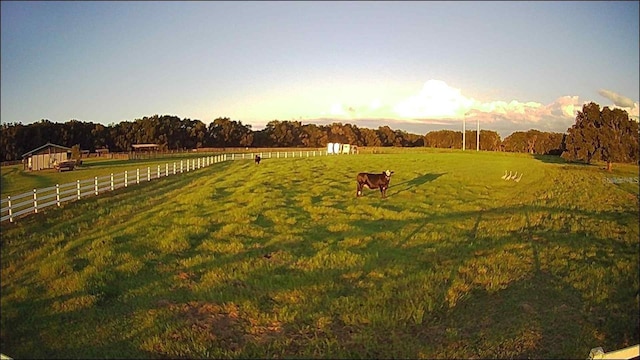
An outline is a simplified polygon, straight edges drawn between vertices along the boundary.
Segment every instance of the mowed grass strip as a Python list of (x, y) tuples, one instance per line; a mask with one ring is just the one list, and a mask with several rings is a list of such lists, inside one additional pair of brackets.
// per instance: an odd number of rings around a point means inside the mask
[[(225, 163), (69, 204), (2, 226), (2, 283), (1, 352), (16, 358), (106, 357), (131, 358), (265, 358), (269, 357), (396, 358), (583, 358), (592, 347), (601, 346), (609, 351), (638, 343), (638, 189), (606, 181), (609, 176), (635, 176), (638, 167), (621, 166), (611, 175), (594, 166), (568, 165), (550, 158), (479, 152), (429, 152), (264, 160), (259, 166), (248, 160)], [(365, 189), (364, 197), (356, 198), (355, 175), (361, 171), (378, 172), (394, 170), (387, 199), (381, 199), (379, 191)], [(520, 182), (501, 180), (505, 170), (524, 173)]]

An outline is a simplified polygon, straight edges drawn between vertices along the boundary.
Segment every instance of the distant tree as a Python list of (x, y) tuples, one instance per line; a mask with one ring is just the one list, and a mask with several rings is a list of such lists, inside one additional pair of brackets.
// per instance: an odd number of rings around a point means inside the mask
[[(401, 135), (404, 139), (405, 146), (414, 147), (423, 147), (425, 144), (425, 138), (423, 135), (419, 135), (405, 132), (402, 132)], [(400, 136), (400, 134), (396, 133), (397, 136)]]
[(295, 146), (296, 142), (301, 126), (300, 122), (294, 122), (274, 120), (267, 123), (264, 133), (266, 134), (266, 143), (262, 146), (291, 147)]
[(590, 164), (592, 160), (601, 160), (607, 162), (607, 170), (611, 172), (613, 162), (637, 162), (639, 157), (638, 150), (638, 122), (630, 120), (626, 111), (619, 109), (612, 110), (607, 107), (601, 110), (598, 104), (592, 102), (583, 106), (583, 110), (578, 112), (575, 124), (569, 129), (565, 141), (566, 150), (562, 153), (562, 157), (570, 161), (583, 161)]
[(487, 151), (499, 151), (501, 146), (501, 139), (499, 134), (495, 131), (485, 130), (480, 130), (480, 149)]
[(71, 147), (71, 159), (78, 161), (81, 161), (81, 151), (80, 144), (76, 144)]
[(462, 149), (462, 133), (457, 131), (447, 130), (440, 130), (438, 131), (433, 131), (426, 134), (424, 138), (425, 143), (424, 145), (428, 147), (439, 148)]
[(386, 126), (380, 126), (377, 131), (378, 137), (380, 140), (382, 146), (395, 146), (396, 144), (396, 135), (394, 131), (388, 126), (384, 125)]
[[(253, 145), (254, 140), (254, 136), (250, 125), (244, 125), (239, 121), (231, 120), (225, 117), (216, 119), (211, 123), (205, 132), (204, 125), (194, 124), (190, 132), (190, 137), (197, 140), (196, 146), (199, 144), (206, 143), (210, 146), (221, 147), (230, 147), (249, 146)], [(203, 139), (205, 134), (207, 134), (208, 140)]]
[(315, 124), (308, 124), (301, 127), (301, 142), (302, 146), (309, 147), (325, 147), (328, 142), (328, 138), (326, 128)]
[(606, 106), (601, 112), (598, 136), (598, 144), (601, 159), (607, 163), (607, 170), (611, 172), (613, 162), (633, 162), (638, 160), (638, 123), (629, 119), (627, 111), (619, 109), (610, 109)]
[(511, 134), (504, 139), (502, 143), (503, 150), (507, 152), (528, 152), (529, 144), (526, 133), (521, 131), (516, 131)]
[(532, 154), (549, 155), (558, 155), (562, 154), (564, 134), (558, 133), (541, 132), (537, 130), (532, 129), (526, 132), (514, 132), (503, 140), (502, 145), (503, 150), (509, 152), (524, 152)]
[(367, 128), (364, 128), (360, 130), (360, 131), (362, 138), (363, 144), (358, 146), (376, 147), (381, 146), (383, 145), (381, 140), (376, 130), (371, 129)]
[(561, 156), (568, 161), (583, 161), (590, 164), (595, 155), (596, 156), (598, 148), (597, 141), (597, 130), (595, 125), (600, 115), (600, 106), (592, 102), (583, 106), (583, 110), (578, 112), (576, 118), (576, 122), (572, 127), (568, 129), (568, 135), (565, 143), (566, 149)]

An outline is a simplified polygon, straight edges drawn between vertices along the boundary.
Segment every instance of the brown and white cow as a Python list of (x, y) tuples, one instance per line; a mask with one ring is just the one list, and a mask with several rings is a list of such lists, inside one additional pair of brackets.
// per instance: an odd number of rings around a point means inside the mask
[(387, 170), (377, 174), (367, 173), (359, 173), (357, 176), (357, 197), (362, 196), (362, 191), (365, 186), (371, 189), (378, 189), (379, 187), (382, 197), (382, 198), (386, 198), (386, 192), (389, 186), (391, 175), (395, 172)]

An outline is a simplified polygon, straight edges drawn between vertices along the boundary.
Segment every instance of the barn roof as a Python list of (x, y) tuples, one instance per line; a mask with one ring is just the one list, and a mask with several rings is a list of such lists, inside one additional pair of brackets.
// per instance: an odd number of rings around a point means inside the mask
[(48, 147), (52, 147), (57, 148), (68, 151), (71, 151), (71, 148), (66, 147), (48, 142), (48, 143), (30, 151), (22, 155), (23, 158), (28, 156), (32, 154)]
[(156, 148), (160, 146), (161, 145), (155, 144), (134, 144), (131, 146), (135, 149), (144, 148)]

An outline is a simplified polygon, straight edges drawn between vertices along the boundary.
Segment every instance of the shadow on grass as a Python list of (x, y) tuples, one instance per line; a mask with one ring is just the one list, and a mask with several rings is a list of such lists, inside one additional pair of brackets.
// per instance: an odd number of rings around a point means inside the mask
[[(292, 242), (271, 244), (254, 248), (245, 247), (238, 253), (216, 256), (193, 267), (180, 266), (178, 260), (197, 253), (196, 247), (223, 226), (217, 223), (209, 225), (202, 234), (187, 235), (192, 250), (185, 254), (154, 255), (134, 276), (127, 277), (114, 270), (93, 286), (105, 297), (97, 306), (72, 313), (34, 316), (34, 321), (45, 320), (33, 332), (25, 327), (15, 336), (16, 342), (30, 338), (33, 333), (51, 336), (46, 324), (69, 324), (72, 330), (59, 338), (62, 347), (55, 347), (50, 338), (44, 339), (41, 352), (27, 354), (36, 357), (177, 357), (179, 349), (192, 350), (183, 357), (194, 357), (196, 350), (240, 349), (237, 357), (375, 357), (488, 358), (514, 357), (563, 358), (576, 355), (576, 349), (605, 345), (595, 343), (593, 332), (599, 330), (609, 337), (628, 336), (628, 327), (616, 326), (619, 314), (601, 327), (593, 324), (579, 288), (569, 281), (541, 270), (539, 254), (558, 244), (571, 247), (579, 257), (586, 237), (568, 228), (556, 233), (543, 234), (539, 224), (532, 224), (529, 213), (572, 214), (614, 222), (633, 214), (614, 211), (601, 212), (555, 207), (524, 205), (479, 210), (441, 213), (414, 220), (348, 220), (356, 235), (375, 239), (365, 245), (339, 247), (341, 231), (328, 231), (326, 225), (304, 223)], [(510, 277), (505, 289), (488, 291), (476, 279), (482, 255), (514, 251), (515, 255), (528, 254), (527, 243), (532, 247), (533, 265), (524, 278), (512, 276), (509, 268), (489, 268)], [(188, 180), (167, 180), (163, 184), (128, 196), (146, 212), (145, 217), (112, 225), (114, 233), (162, 216), (163, 211), (148, 199), (187, 185)], [(465, 219), (475, 219), (474, 224), (454, 233), (458, 237), (440, 242), (419, 242), (409, 247), (403, 246), (432, 222), (451, 225)], [(525, 214), (527, 226), (504, 235), (479, 234), (480, 224), (489, 222), (497, 216), (516, 216)], [(184, 282), (203, 281), (198, 275), (216, 267), (234, 275), (211, 286), (210, 293), (197, 292), (178, 282), (180, 272), (185, 272)], [(343, 258), (318, 259), (312, 268), (295, 268), (296, 263), (307, 262), (324, 249), (337, 249), (365, 262), (350, 266)], [(115, 236), (116, 248), (142, 258), (150, 249), (146, 246), (124, 245), (135, 242), (139, 233)], [(450, 309), (446, 309), (445, 299), (458, 275), (472, 288), (457, 288), (464, 298)], [(397, 194), (426, 184), (445, 174), (425, 174), (399, 184)], [(270, 235), (291, 233), (288, 229), (277, 230), (273, 221), (260, 214), (254, 223)], [(77, 210), (64, 226), (77, 227), (93, 218), (86, 213), (94, 207), (86, 206)], [(268, 318), (283, 314), (285, 319), (265, 331), (255, 322), (243, 329), (244, 322), (256, 321), (258, 315)], [(409, 224), (415, 229), (399, 242), (375, 238), (380, 231), (398, 233)], [(51, 301), (27, 299), (16, 312), (27, 313), (30, 308), (49, 308)], [(72, 337), (86, 329), (85, 321), (99, 329), (94, 342), (87, 337), (72, 342)], [(232, 315), (207, 311), (225, 302), (238, 306), (239, 312)], [(600, 242), (605, 250), (619, 245), (604, 237), (589, 235), (587, 241)], [(448, 282), (421, 284), (420, 279), (437, 279), (438, 272), (452, 273)], [(146, 314), (145, 324), (122, 322), (133, 314)], [(158, 350), (146, 354), (140, 344), (157, 340)], [(113, 206), (129, 204), (129, 200), (114, 194)], [(426, 311), (419, 318), (406, 303), (413, 295), (414, 309)], [(220, 202), (232, 196), (231, 186), (220, 192)], [(617, 296), (609, 302), (618, 307), (628, 304)], [(434, 310), (426, 310), (425, 300), (434, 299)], [(525, 267), (517, 261), (503, 265), (521, 269)], [(299, 209), (299, 205), (287, 200), (286, 208)], [(72, 264), (79, 269), (87, 267), (86, 261)], [(244, 243), (262, 240), (248, 235)], [(610, 314), (603, 306), (595, 315)], [(581, 259), (571, 259), (571, 266), (578, 266)], [(2, 330), (19, 321), (12, 318)], [(281, 188), (287, 199), (294, 195)], [(467, 270), (468, 277), (461, 276), (460, 269)], [(262, 338), (249, 330), (267, 334)], [(125, 299), (120, 294), (136, 295)], [(92, 235), (102, 236), (92, 228)], [(327, 246), (313, 247), (321, 242)], [(188, 273), (195, 272), (192, 281)]]
[(430, 173), (421, 175), (413, 179), (396, 184), (390, 183), (390, 189), (393, 188), (394, 190), (398, 188), (400, 189), (389, 193), (388, 196), (399, 194), (403, 192), (409, 191), (417, 187), (419, 187), (427, 183), (434, 181), (447, 173)]
[(592, 167), (597, 167), (598, 165), (591, 163), (584, 162), (580, 161), (568, 161), (564, 159), (558, 155), (544, 155), (534, 154), (533, 157), (538, 160), (544, 163), (555, 164), (560, 164), (577, 166)]
[(563, 164), (567, 164), (568, 162), (558, 155), (548, 155), (534, 154), (533, 156), (535, 159), (540, 161), (544, 163)]

